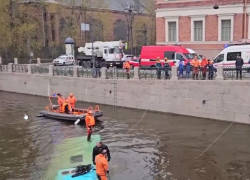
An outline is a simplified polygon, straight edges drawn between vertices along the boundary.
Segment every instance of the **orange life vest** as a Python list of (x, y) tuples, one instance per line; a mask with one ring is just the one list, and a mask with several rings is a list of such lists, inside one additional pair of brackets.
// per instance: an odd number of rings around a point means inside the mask
[(73, 109), (75, 106), (75, 102), (77, 101), (75, 97), (74, 96), (72, 97), (69, 96), (68, 99), (68, 101), (72, 107)]
[(100, 154), (95, 157), (96, 169), (96, 174), (98, 174), (100, 176), (106, 176), (106, 172), (107, 172), (109, 167), (108, 166), (108, 162), (106, 158), (103, 154)]
[(95, 124), (95, 119), (93, 115), (91, 115), (87, 114), (85, 118), (85, 121), (86, 127), (90, 126), (94, 126)]
[(205, 67), (208, 63), (209, 62), (205, 59), (204, 58), (201, 62), (201, 67)]
[(130, 65), (128, 61), (127, 61), (123, 64), (123, 68), (126, 69), (130, 69)]
[(193, 60), (191, 64), (193, 67), (199, 67), (200, 65), (200, 64), (199, 60)]
[(64, 99), (60, 97), (58, 97), (58, 105), (61, 106), (63, 105), (64, 101)]
[(68, 105), (68, 110), (71, 111), (72, 111), (71, 105), (68, 103), (66, 102), (65, 101), (61, 107), (61, 112), (65, 112), (65, 106)]

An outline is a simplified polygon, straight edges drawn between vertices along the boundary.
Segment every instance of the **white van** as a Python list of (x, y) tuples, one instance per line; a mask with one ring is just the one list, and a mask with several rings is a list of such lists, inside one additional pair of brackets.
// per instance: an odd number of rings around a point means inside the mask
[(193, 50), (188, 48), (186, 48), (193, 57), (196, 56), (197, 56), (198, 59), (201, 60), (203, 59)]
[(249, 66), (250, 54), (250, 45), (233, 45), (235, 46), (230, 46), (221, 51), (213, 60), (214, 62), (214, 67), (217, 67), (218, 65), (229, 66), (235, 66), (235, 63), (237, 55), (240, 55), (244, 62), (244, 66)]

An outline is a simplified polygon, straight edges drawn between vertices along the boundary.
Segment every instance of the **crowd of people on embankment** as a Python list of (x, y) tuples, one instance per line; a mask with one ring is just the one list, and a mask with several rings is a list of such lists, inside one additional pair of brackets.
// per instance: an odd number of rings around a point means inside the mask
[[(184, 79), (192, 78), (193, 80), (197, 80), (199, 79), (199, 75), (203, 75), (202, 76), (201, 80), (213, 80), (215, 76), (215, 72), (217, 72), (217, 70), (214, 66), (214, 64), (213, 60), (207, 59), (204, 55), (201, 61), (200, 60), (199, 61), (197, 56), (194, 56), (194, 59), (185, 61), (184, 59), (180, 60), (178, 67), (178, 77), (179, 79), (186, 78)], [(164, 63), (161, 62), (159, 57), (157, 57), (155, 66), (156, 66), (157, 79), (161, 79), (162, 70), (163, 71), (165, 75), (165, 79), (170, 79), (170, 73), (171, 67), (167, 58), (165, 56), (164, 61)], [(244, 62), (240, 55), (238, 54), (235, 62), (236, 78), (237, 79), (238, 79), (240, 75), (240, 79), (242, 79), (242, 68), (244, 64)], [(130, 70), (130, 66), (128, 62), (125, 62), (123, 67), (126, 71), (127, 76), (129, 79)]]
[[(207, 72), (208, 70), (208, 78), (209, 80), (213, 80), (214, 76), (214, 72), (215, 70), (213, 65), (213, 61), (209, 59), (206, 59), (206, 57), (203, 57), (202, 61), (199, 61), (197, 57), (196, 55), (192, 61), (188, 60), (189, 61), (185, 62), (184, 59), (180, 60), (178, 68), (178, 77), (181, 78), (190, 78), (192, 73), (192, 77), (194, 80), (198, 80), (198, 76), (200, 71), (202, 74), (202, 79), (205, 80), (206, 78)], [(159, 57), (158, 56), (156, 62), (157, 74), (157, 78), (160, 79), (161, 79), (161, 71), (163, 70), (165, 73), (165, 79), (169, 79), (170, 77), (170, 72), (169, 74), (170, 68), (170, 66), (167, 58), (164, 59), (165, 61), (162, 67), (162, 63), (160, 61)], [(185, 70), (185, 74), (184, 76), (184, 72)]]

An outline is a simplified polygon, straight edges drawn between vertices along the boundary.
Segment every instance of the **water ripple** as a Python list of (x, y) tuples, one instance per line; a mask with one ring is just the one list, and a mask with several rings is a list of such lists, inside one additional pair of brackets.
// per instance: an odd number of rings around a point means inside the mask
[[(106, 116), (100, 118), (104, 121), (101, 126), (96, 128), (94, 134), (100, 134), (104, 143), (108, 145), (111, 151), (110, 173), (112, 180), (199, 180), (243, 180), (250, 179), (250, 152), (249, 154), (250, 141), (248, 140), (250, 135), (249, 126), (236, 124), (232, 126), (226, 134), (201, 157), (194, 160), (194, 158), (202, 152), (229, 124), (225, 122), (210, 121), (196, 118), (177, 116), (148, 112), (143, 120), (138, 126), (134, 126), (136, 122), (140, 119), (144, 112), (136, 110), (118, 108), (114, 113), (112, 106), (100, 106)], [(86, 127), (43, 118), (37, 118), (36, 114), (48, 104), (48, 99), (36, 96), (0, 92), (1, 105), (0, 112), (0, 179), (12, 179), (43, 180), (44, 173), (49, 164), (53, 150), (54, 144), (59, 142), (67, 138), (77, 137), (86, 135)], [(23, 118), (24, 113), (28, 114), (29, 118), (26, 122)], [(82, 102), (77, 105), (87, 107), (90, 105)]]

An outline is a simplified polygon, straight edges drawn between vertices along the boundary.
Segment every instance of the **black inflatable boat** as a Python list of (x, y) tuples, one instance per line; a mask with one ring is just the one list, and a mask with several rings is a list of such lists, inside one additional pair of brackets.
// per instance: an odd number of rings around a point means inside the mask
[[(50, 110), (48, 109), (41, 111), (38, 117), (43, 117), (60, 120), (70, 121), (74, 122), (78, 120), (78, 119), (82, 120), (85, 120), (85, 116), (86, 116), (88, 111), (91, 110), (93, 112), (93, 116), (94, 116), (97, 121), (99, 116), (100, 117), (103, 116), (103, 112), (99, 110), (99, 106), (96, 106), (94, 110), (92, 109), (94, 108), (90, 107), (87, 109), (80, 109), (76, 108), (74, 109), (72, 114), (70, 114), (62, 113), (58, 112), (59, 106), (57, 105), (52, 105), (52, 109)], [(84, 122), (86, 121), (82, 121)]]

